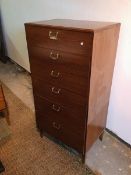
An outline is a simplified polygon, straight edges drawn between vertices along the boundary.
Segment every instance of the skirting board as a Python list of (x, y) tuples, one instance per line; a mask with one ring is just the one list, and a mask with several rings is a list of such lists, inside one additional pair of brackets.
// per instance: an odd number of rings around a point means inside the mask
[(106, 127), (106, 131), (114, 137), (116, 138), (121, 142), (131, 149), (131, 145), (130, 144), (126, 142), (117, 135), (107, 128)]

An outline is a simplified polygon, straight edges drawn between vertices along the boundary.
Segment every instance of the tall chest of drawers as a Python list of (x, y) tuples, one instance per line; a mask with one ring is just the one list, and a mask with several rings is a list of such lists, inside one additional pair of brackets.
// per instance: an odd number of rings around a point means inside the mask
[(102, 135), (106, 125), (107, 112), (114, 66), (120, 26), (120, 23), (98, 22), (56, 19), (53, 20), (38, 22), (30, 23), (25, 23), (26, 35), (30, 63), (34, 97), (36, 116), (36, 123), (41, 135), (45, 133), (60, 141), (79, 152), (84, 159), (86, 151), (88, 151), (94, 142)]

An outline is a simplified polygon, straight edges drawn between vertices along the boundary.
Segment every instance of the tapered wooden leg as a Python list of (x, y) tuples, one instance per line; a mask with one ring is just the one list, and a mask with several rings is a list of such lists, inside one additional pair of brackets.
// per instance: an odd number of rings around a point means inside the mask
[(40, 133), (40, 137), (43, 138), (43, 130), (40, 129), (39, 131)]
[(82, 154), (81, 156), (82, 164), (85, 164), (85, 155)]
[(103, 139), (104, 133), (104, 130), (101, 135), (100, 134), (99, 138), (102, 142)]
[(36, 119), (36, 125), (37, 131), (41, 132), (40, 131), (39, 125)]

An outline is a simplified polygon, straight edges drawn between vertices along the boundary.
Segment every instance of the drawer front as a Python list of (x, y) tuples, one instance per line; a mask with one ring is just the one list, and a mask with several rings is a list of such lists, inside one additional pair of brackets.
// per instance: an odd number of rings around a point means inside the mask
[[(82, 115), (79, 113), (77, 113), (77, 116), (75, 112), (70, 109), (58, 103), (54, 103), (53, 101), (49, 101), (48, 99), (39, 97), (38, 95), (34, 94), (35, 108), (37, 112), (38, 110), (41, 114), (44, 113), (54, 115), (61, 116), (62, 119), (67, 121), (67, 125), (69, 122), (74, 122), (76, 126), (80, 129), (84, 128), (86, 118), (86, 114)], [(70, 120), (66, 120), (66, 118), (70, 119)], [(72, 127), (74, 127), (73, 125)]]
[(88, 33), (74, 31), (64, 30), (59, 30), (52, 28), (43, 27), (37, 26), (26, 26), (26, 30), (27, 36), (28, 45), (41, 47), (54, 49), (72, 53), (85, 54), (89, 54), (87, 53), (91, 52), (92, 48), (93, 34), (88, 32)]
[(62, 69), (61, 71), (60, 71), (55, 68), (56, 67), (50, 68), (48, 66), (44, 66), (40, 64), (37, 65), (33, 64), (31, 66), (31, 73), (32, 79), (38, 79), (35, 77), (37, 77), (43, 81), (46, 81), (53, 85), (57, 87), (59, 85), (63, 88), (75, 93), (81, 95), (85, 97), (87, 92), (87, 88), (89, 88), (88, 82), (89, 78), (82, 77), (76, 76), (72, 74), (63, 73)]
[[(37, 125), (45, 132), (54, 137), (58, 139), (69, 146), (73, 147), (75, 149), (80, 152), (82, 152), (84, 143), (85, 133), (85, 119), (83, 116), (79, 116), (73, 115), (73, 113), (67, 109), (63, 107), (61, 107), (59, 112), (52, 109), (54, 104), (50, 102), (45, 99), (43, 100), (42, 101), (39, 97), (35, 96), (35, 102), (37, 103), (36, 108), (36, 117)], [(55, 104), (56, 105), (58, 109), (58, 105)]]
[(48, 49), (37, 47), (31, 47), (29, 48), (30, 62), (31, 64), (38, 65), (39, 67), (43, 65), (43, 66), (48, 65), (49, 68), (50, 66), (50, 69), (53, 69), (54, 67), (60, 71), (62, 70), (63, 72), (72, 74), (80, 76), (87, 77), (89, 73), (90, 65), (90, 57), (92, 56), (88, 55), (89, 56), (85, 55), (81, 56), (81, 55), (66, 53), (67, 52), (58, 51), (50, 49)]
[(33, 89), (34, 93), (43, 98), (44, 97), (55, 103), (58, 103), (62, 105), (67, 107), (73, 111), (77, 114), (78, 113), (82, 115), (85, 115), (86, 113), (86, 96), (85, 98), (79, 95), (75, 94), (60, 87), (59, 85), (57, 86), (52, 85), (45, 81), (46, 82), (44, 82), (39, 79), (35, 80), (33, 80)]

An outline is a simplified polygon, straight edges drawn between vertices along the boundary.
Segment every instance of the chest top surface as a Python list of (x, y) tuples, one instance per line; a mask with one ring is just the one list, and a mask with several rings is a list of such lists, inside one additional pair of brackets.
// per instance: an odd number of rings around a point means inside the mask
[(40, 21), (36, 22), (26, 23), (28, 25), (42, 26), (47, 27), (53, 27), (61, 29), (75, 30), (84, 31), (91, 31), (93, 32), (109, 28), (114, 26), (115, 25), (120, 25), (120, 23), (110, 22), (101, 22), (81, 20), (77, 20), (65, 19), (51, 19), (53, 20)]

